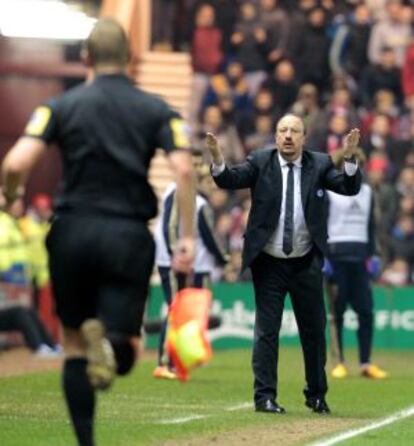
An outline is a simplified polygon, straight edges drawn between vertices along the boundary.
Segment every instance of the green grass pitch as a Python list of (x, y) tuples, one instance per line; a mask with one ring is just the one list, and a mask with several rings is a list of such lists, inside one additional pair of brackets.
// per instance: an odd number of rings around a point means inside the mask
[[(230, 431), (237, 436), (244, 432), (271, 432), (277, 437), (278, 433), (292, 434), (293, 426), (308, 426), (296, 439), (294, 431), (291, 444), (303, 445), (345, 430), (371, 423), (414, 404), (414, 355), (411, 351), (399, 352), (374, 351), (375, 360), (392, 374), (387, 381), (371, 381), (358, 376), (355, 351), (350, 351), (351, 376), (344, 381), (329, 381), (330, 389), (327, 398), (333, 412), (329, 419), (329, 425), (318, 415), (312, 414), (304, 407), (302, 358), (299, 348), (282, 348), (280, 358), (280, 385), (278, 402), (288, 410), (286, 417), (254, 413), (252, 403), (252, 375), (250, 365), (250, 350), (233, 350), (216, 352), (210, 365), (194, 370), (188, 383), (154, 380), (151, 375), (155, 361), (143, 361), (129, 377), (117, 380), (112, 390), (99, 396), (96, 429), (96, 439), (99, 446), (121, 446), (178, 444), (182, 441), (209, 439)], [(48, 372), (0, 379), (0, 445), (5, 446), (62, 446), (75, 445), (60, 390), (60, 373)], [(348, 445), (414, 445), (414, 416), (341, 443)]]

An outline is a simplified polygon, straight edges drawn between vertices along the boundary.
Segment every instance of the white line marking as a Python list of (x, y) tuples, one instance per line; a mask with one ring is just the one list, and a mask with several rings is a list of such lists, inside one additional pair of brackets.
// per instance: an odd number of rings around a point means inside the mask
[(319, 441), (311, 444), (308, 446), (330, 446), (365, 433), (369, 431), (377, 429), (414, 415), (414, 406), (412, 406), (395, 413), (395, 414), (376, 422), (372, 423), (360, 428), (349, 430), (325, 440)]
[(235, 411), (249, 408), (253, 408), (252, 403), (244, 402), (245, 403), (236, 404), (238, 405), (231, 406), (225, 409), (227, 411)]
[[(165, 425), (172, 424), (181, 424), (193, 421), (210, 417), (211, 415), (205, 414), (207, 415), (190, 415), (190, 416), (171, 419), (166, 419), (158, 421), (156, 424), (161, 424)], [(236, 405), (230, 406), (224, 409), (226, 411), (235, 411), (244, 409), (252, 407), (252, 403), (243, 402), (245, 403), (240, 403)]]
[(191, 415), (193, 416), (183, 417), (179, 418), (162, 420), (157, 423), (158, 424), (164, 424), (162, 425), (171, 424), (180, 424), (196, 420), (207, 418), (207, 415)]

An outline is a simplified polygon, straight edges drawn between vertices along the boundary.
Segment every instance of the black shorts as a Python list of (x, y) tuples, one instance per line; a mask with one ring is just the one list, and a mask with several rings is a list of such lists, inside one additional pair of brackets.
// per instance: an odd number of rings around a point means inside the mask
[(148, 294), (148, 287), (154, 261), (154, 242), (145, 222), (112, 217), (65, 215), (55, 218), (46, 242), (50, 257), (49, 265), (58, 314), (65, 327), (77, 329), (85, 319), (99, 317), (105, 324), (108, 331), (132, 335), (136, 335), (140, 333), (145, 305)]
[(169, 306), (171, 303), (173, 298), (178, 291), (186, 287), (201, 288), (209, 288), (210, 284), (210, 272), (201, 272), (193, 273), (190, 279), (190, 283), (187, 283), (187, 277), (182, 274), (175, 274), (173, 270), (169, 267), (158, 266), (158, 269), (161, 280), (165, 301)]

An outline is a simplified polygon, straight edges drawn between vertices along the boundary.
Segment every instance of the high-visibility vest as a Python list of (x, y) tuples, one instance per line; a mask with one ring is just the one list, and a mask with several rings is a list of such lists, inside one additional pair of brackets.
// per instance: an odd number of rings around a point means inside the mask
[(16, 220), (8, 214), (4, 212), (0, 212), (0, 273), (4, 281), (9, 281), (18, 282), (22, 284), (26, 284), (30, 282), (29, 265), (29, 261), (26, 242), (18, 225)]
[(45, 243), (45, 240), (50, 228), (50, 223), (46, 221), (39, 221), (31, 215), (27, 215), (19, 219), (19, 225), (21, 229), (27, 245), (28, 259), (29, 259), (31, 276), (38, 288), (41, 288), (50, 282), (48, 263), (48, 254)]

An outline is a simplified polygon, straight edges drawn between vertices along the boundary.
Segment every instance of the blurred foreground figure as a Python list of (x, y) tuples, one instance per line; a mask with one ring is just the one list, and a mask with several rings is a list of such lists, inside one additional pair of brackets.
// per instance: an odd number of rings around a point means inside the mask
[(2, 168), (4, 198), (9, 205), (23, 192), (23, 183), (29, 172), (51, 142), (57, 143), (61, 151), (64, 168), (64, 181), (62, 190), (55, 205), (55, 216), (47, 240), (50, 262), (50, 270), (57, 311), (63, 325), (66, 359), (63, 372), (63, 386), (66, 400), (79, 444), (83, 446), (93, 445), (93, 426), (96, 389), (108, 389), (116, 374), (127, 374), (134, 364), (135, 352), (129, 337), (139, 335), (154, 258), (154, 243), (146, 223), (155, 216), (157, 207), (156, 198), (147, 180), (148, 167), (157, 147), (161, 147), (168, 153), (172, 168), (177, 174), (177, 198), (182, 220), (182, 232), (173, 261), (173, 268), (185, 272), (190, 270), (193, 258), (193, 221), (194, 207), (193, 170), (190, 153), (174, 149), (187, 149), (183, 120), (162, 101), (136, 88), (126, 75), (129, 51), (128, 39), (121, 26), (112, 19), (100, 19), (86, 41), (85, 63), (94, 70), (94, 80), (49, 101), (36, 109), (22, 136), (5, 158)]

